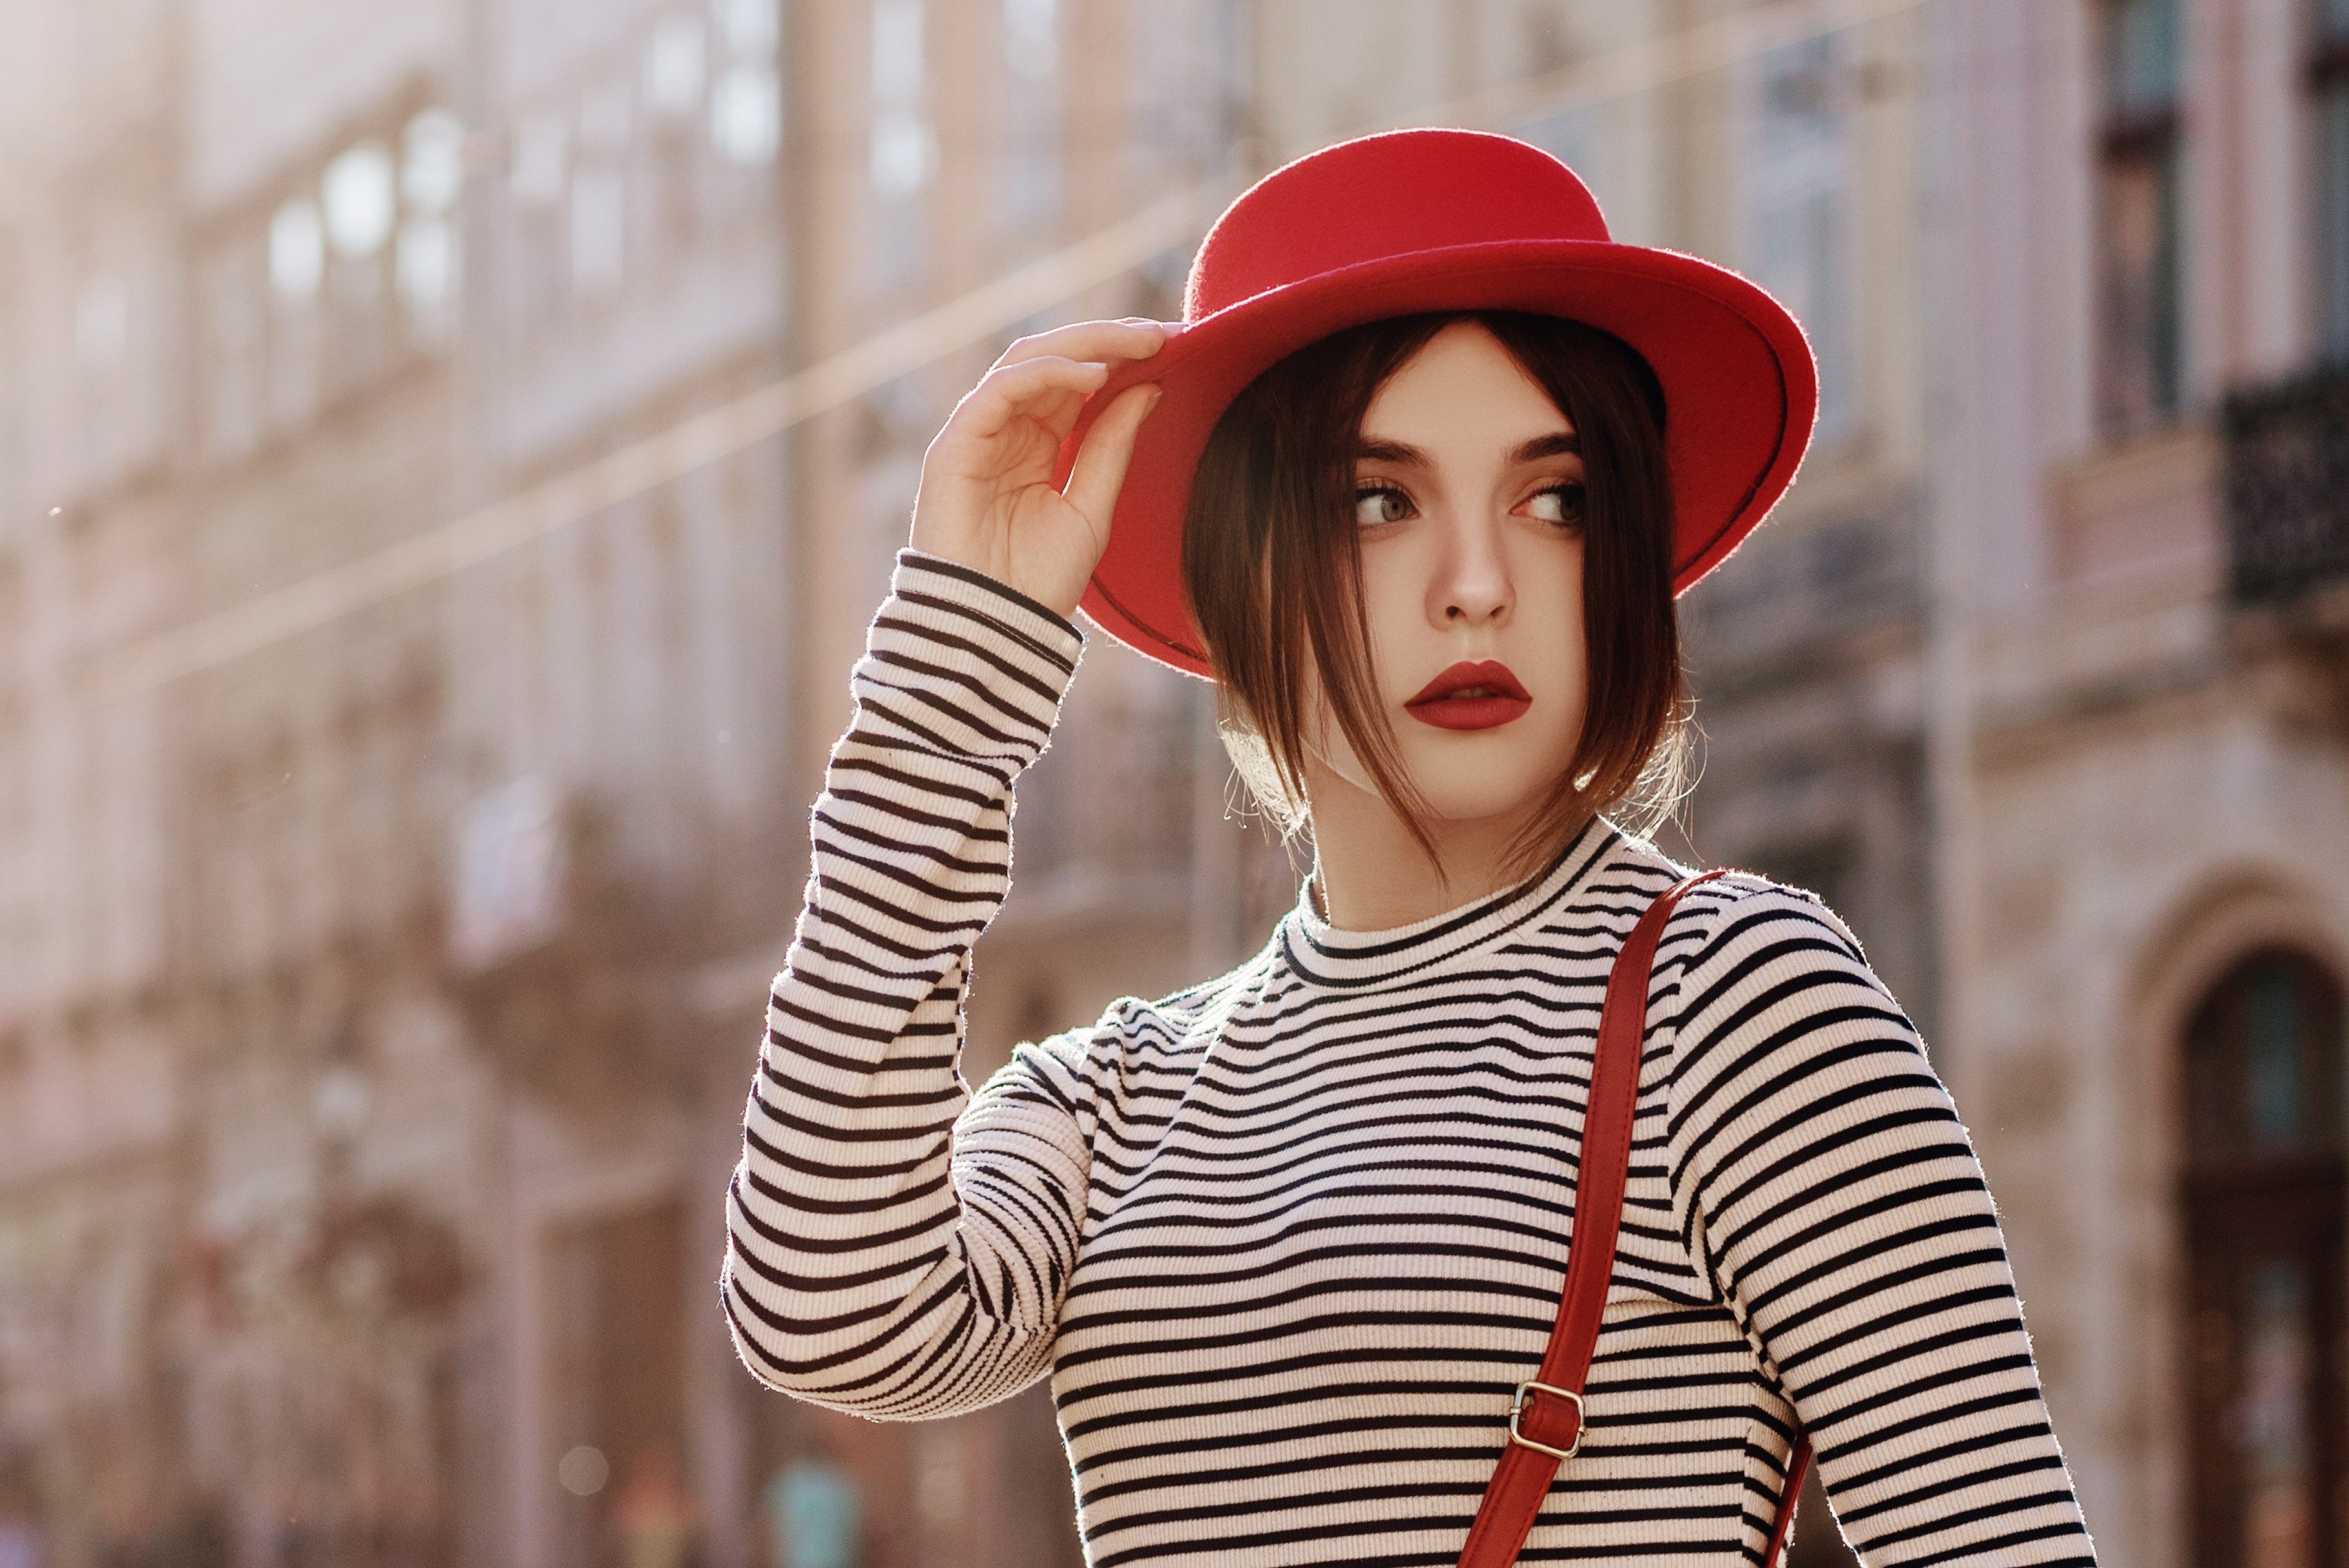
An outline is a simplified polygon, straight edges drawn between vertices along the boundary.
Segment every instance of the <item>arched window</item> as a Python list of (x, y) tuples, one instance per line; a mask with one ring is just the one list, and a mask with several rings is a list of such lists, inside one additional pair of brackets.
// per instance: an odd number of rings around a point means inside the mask
[(2195, 1568), (2349, 1568), (2349, 1487), (2345, 1487), (2344, 1283), (2349, 1283), (2349, 1255), (2344, 1255), (2344, 1087), (2342, 986), (2321, 963), (2291, 949), (2269, 948), (2248, 954), (2217, 981), (2189, 1019), (2184, 1035), (2187, 1157), (2182, 1189), (2189, 1296), (2183, 1348), (2189, 1398), (2189, 1451)]

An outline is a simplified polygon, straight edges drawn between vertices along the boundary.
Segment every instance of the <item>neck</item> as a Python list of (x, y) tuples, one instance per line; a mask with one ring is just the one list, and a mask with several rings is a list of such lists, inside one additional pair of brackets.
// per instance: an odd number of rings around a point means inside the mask
[(1432, 823), (1436, 858), (1433, 864), (1402, 819), (1380, 797), (1328, 774), (1308, 778), (1315, 855), (1313, 877), (1324, 919), (1340, 929), (1375, 930), (1410, 924), (1500, 891), (1520, 880), (1523, 872), (1506, 863), (1506, 852), (1526, 823), (1524, 815)]

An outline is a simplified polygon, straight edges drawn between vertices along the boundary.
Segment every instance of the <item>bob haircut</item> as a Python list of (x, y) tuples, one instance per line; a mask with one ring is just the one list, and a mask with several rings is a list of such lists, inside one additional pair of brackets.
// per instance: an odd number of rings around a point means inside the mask
[(1642, 833), (1672, 817), (1686, 788), (1690, 704), (1679, 639), (1673, 588), (1674, 505), (1663, 449), (1664, 395), (1647, 362), (1618, 337), (1577, 320), (1517, 312), (1463, 311), (1385, 318), (1338, 331), (1287, 356), (1249, 383), (1221, 417), (1197, 464), (1182, 540), (1182, 576), (1216, 685), (1221, 735), (1243, 782), (1288, 839), (1308, 824), (1303, 776), (1311, 693), (1299, 649), (1310, 649), (1330, 718), (1432, 862), (1436, 862), (1428, 804), (1404, 774), (1371, 667), (1358, 532), (1353, 525), (1354, 456), (1363, 419), (1379, 389), (1446, 325), (1464, 318), (1485, 326), (1578, 431), (1585, 467), (1583, 596), (1588, 685), (1585, 723), (1551, 793), (1506, 853), (1509, 871), (1522, 877), (1547, 864), (1597, 813), (1623, 807), (1625, 824)]

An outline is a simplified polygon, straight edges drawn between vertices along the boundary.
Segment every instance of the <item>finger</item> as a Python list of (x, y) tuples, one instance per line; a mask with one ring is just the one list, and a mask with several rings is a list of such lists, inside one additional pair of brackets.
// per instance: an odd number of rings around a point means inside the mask
[(1030, 416), (1043, 429), (1056, 449), (1075, 426), (1088, 398), (1073, 391), (1053, 393), (1040, 400), (1028, 410)]
[(1151, 382), (1126, 389), (1114, 399), (1086, 432), (1063, 495), (1094, 527), (1097, 537), (1105, 535), (1128, 469), (1142, 422), (1157, 402), (1162, 389)]
[(996, 362), (999, 366), (1045, 355), (1083, 359), (1144, 358), (1164, 343), (1166, 334), (1165, 325), (1143, 317), (1075, 323), (1015, 339)]
[(1164, 324), (1140, 317), (1119, 320), (1100, 320), (1072, 324), (1014, 340), (996, 363), (999, 367), (1045, 355), (1081, 360), (1118, 360), (1147, 358), (1164, 345), (1167, 336)]
[(971, 435), (985, 437), (996, 435), (1018, 418), (1039, 418), (1048, 404), (1069, 393), (1080, 400), (1099, 388), (1110, 373), (1107, 365), (1045, 356), (991, 369), (966, 397), (948, 421), (949, 427), (957, 423)]

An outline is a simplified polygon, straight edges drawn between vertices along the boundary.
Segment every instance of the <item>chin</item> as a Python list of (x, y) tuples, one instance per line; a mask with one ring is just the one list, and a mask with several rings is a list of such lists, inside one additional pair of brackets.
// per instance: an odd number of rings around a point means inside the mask
[(1461, 825), (1507, 818), (1517, 818), (1537, 808), (1547, 797), (1551, 781), (1547, 779), (1530, 783), (1486, 779), (1423, 782), (1421, 786), (1436, 820)]
[(1516, 817), (1539, 808), (1557, 784), (1559, 770), (1551, 761), (1553, 754), (1563, 754), (1569, 742), (1560, 738), (1555, 753), (1550, 746), (1494, 748), (1482, 756), (1465, 755), (1453, 747), (1413, 748), (1403, 758), (1413, 779), (1438, 820), (1458, 824)]

